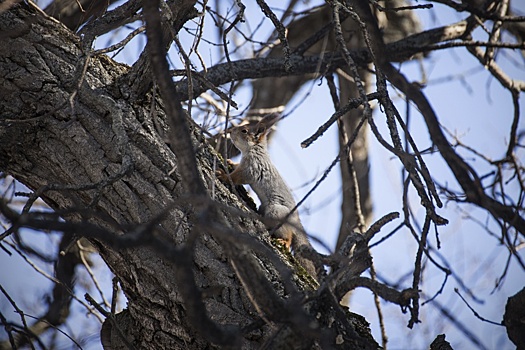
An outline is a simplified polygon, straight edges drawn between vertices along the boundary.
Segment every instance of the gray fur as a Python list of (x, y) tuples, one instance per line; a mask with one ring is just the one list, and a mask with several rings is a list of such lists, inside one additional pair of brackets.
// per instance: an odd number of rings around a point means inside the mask
[[(266, 137), (267, 129), (273, 122), (269, 126), (264, 124), (262, 120), (255, 128), (249, 131), (245, 126), (244, 130), (237, 128), (232, 131), (231, 138), (236, 147), (242, 152), (241, 162), (237, 165), (237, 171), (241, 171), (242, 182), (250, 185), (261, 201), (259, 212), (264, 217), (275, 220), (283, 220), (296, 205), (293, 195), (283, 179), (271, 161), (268, 153)], [(317, 277), (317, 273), (313, 262), (303, 256), (305, 252), (310, 256), (315, 252), (308, 239), (299, 217), (298, 212), (294, 211), (288, 218), (287, 223), (283, 224), (274, 234), (278, 238), (286, 240), (291, 236), (291, 245), (299, 261), (312, 276)]]

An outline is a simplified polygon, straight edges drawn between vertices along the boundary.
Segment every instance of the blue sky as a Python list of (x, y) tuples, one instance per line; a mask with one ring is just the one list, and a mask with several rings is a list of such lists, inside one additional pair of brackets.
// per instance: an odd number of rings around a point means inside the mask
[[(428, 83), (424, 91), (445, 127), (463, 142), (496, 159), (505, 153), (513, 113), (510, 95), (483, 69), (471, 69), (480, 66), (464, 48), (434, 52), (424, 62)], [(461, 293), (480, 315), (493, 321), (501, 321), (506, 299), (522, 288), (525, 274), (512, 259), (508, 273), (502, 287), (494, 291), (494, 285), (504, 268), (508, 253), (505, 247), (485, 232), (484, 228), (466, 217), (471, 216), (484, 223), (497, 233), (498, 229), (485, 213), (469, 205), (446, 203), (439, 213), (451, 222), (438, 230), (442, 246), (436, 259), (442, 263), (446, 261), (462, 281), (473, 290), (480, 303), (471, 299), (460, 289)], [(299, 143), (312, 134), (334, 112), (325, 82), (317, 80), (305, 85), (286, 109), (288, 117), (280, 123), (270, 148), (272, 158), (299, 200), (313, 185), (337, 155), (337, 132), (334, 126), (320, 139), (307, 149), (302, 149)], [(403, 314), (398, 306), (383, 303), (390, 349), (425, 349), (439, 332), (445, 332), (454, 349), (472, 348), (473, 344), (436, 310), (435, 304), (429, 303), (421, 308), (420, 323), (411, 330), (406, 327), (410, 315)], [(341, 184), (337, 166), (300, 210), (302, 220), (307, 231), (333, 249), (340, 225)], [(400, 162), (380, 146), (370, 134), (371, 186), (375, 219), (402, 208), (401, 196), (402, 187)], [(50, 284), (14, 256), (10, 257), (0, 250), (0, 263), (10, 269), (0, 269), (0, 280), (21, 305), (32, 305), (35, 315), (43, 302), (35, 300), (34, 294), (41, 295), (50, 290)], [(412, 271), (417, 245), (407, 230), (401, 230), (390, 239), (372, 250), (377, 273), (393, 283)], [(467, 326), (486, 348), (514, 349), (503, 328), (478, 321), (453, 291), (460, 284), (450, 276), (442, 293), (436, 301), (451, 311), (458, 320)], [(358, 290), (353, 295), (350, 306), (351, 311), (364, 315), (370, 323), (376, 339), (380, 341), (377, 317), (371, 294), (368, 290)], [(424, 29), (454, 23), (465, 16), (437, 5), (433, 11), (419, 10)], [(424, 157), (431, 173), (440, 183), (455, 188), (459, 188), (439, 154)], [(421, 288), (428, 297), (439, 291), (444, 278), (444, 274), (427, 262)], [(421, 150), (430, 146), (427, 129), (413, 106), (410, 111), (412, 135)], [(515, 79), (525, 80), (524, 60), (516, 54), (510, 59), (502, 58), (501, 67)], [(144, 37), (135, 38), (116, 59), (131, 64), (144, 43)], [(219, 61), (216, 47), (202, 43), (199, 50), (208, 67)], [(254, 28), (262, 20), (255, 1), (247, 1), (247, 24)], [(417, 63), (412, 62), (401, 65), (401, 71), (412, 80), (419, 80), (421, 75)], [(251, 97), (249, 89), (240, 89), (233, 98), (242, 110), (248, 106)], [(414, 191), (410, 191), (409, 200), (418, 220), (422, 223), (424, 212)], [(464, 151), (460, 151), (482, 175), (487, 168), (482, 162)], [(50, 250), (53, 243), (31, 232), (24, 232), (26, 240), (37, 240)], [(215, 28), (210, 20), (205, 18), (206, 36), (216, 43)], [(388, 136), (383, 114), (376, 112), (374, 118), (384, 136)], [(397, 108), (404, 115), (407, 104), (391, 90)], [(176, 68), (182, 68), (182, 63), (175, 51), (171, 49), (171, 61)], [(383, 237), (401, 221), (397, 220), (384, 228), (375, 238)], [(260, 28), (260, 40), (264, 41), (271, 27), (267, 23)], [(192, 43), (190, 35), (180, 35), (184, 46), (188, 50)], [(103, 284), (109, 287), (111, 278), (103, 272)], [(105, 47), (108, 37), (98, 39), (97, 45)], [(251, 49), (251, 45), (245, 45), (240, 49), (244, 55)], [(0, 307), (3, 311), (7, 306), (5, 299), (0, 298)], [(401, 283), (401, 288), (410, 287), (410, 278)], [(119, 41), (126, 33), (120, 33), (111, 40)], [(524, 4), (514, 1), (521, 9), (521, 14), (525, 13)], [(191, 57), (196, 66), (201, 67), (194, 53)], [(435, 238), (431, 234), (430, 244), (436, 248)], [(479, 39), (483, 41), (486, 37), (478, 30)], [(97, 269), (105, 271), (100, 261)], [(80, 310), (78, 321), (84, 318)], [(524, 124), (521, 120), (519, 128), (523, 130)]]

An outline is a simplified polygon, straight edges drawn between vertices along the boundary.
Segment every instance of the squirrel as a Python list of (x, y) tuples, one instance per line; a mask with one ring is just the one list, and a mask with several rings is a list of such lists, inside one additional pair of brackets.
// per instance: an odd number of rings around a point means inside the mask
[(267, 148), (267, 135), (271, 128), (279, 119), (279, 114), (270, 114), (261, 119), (256, 125), (243, 125), (232, 128), (229, 134), (233, 143), (240, 151), (242, 155), (240, 163), (236, 164), (228, 160), (235, 168), (229, 175), (221, 169), (217, 170), (217, 175), (220, 180), (227, 182), (232, 181), (234, 185), (249, 184), (259, 198), (261, 203), (259, 213), (265, 218), (271, 219), (270, 222), (277, 223), (287, 218), (286, 222), (276, 229), (272, 227), (267, 227), (274, 235), (280, 241), (289, 249), (292, 248), (296, 258), (311, 276), (317, 279), (323, 268), (321, 263), (313, 260), (318, 256), (309, 241), (300, 220), (297, 210), (290, 214), (295, 207), (296, 203), (290, 190), (276, 168), (271, 161)]

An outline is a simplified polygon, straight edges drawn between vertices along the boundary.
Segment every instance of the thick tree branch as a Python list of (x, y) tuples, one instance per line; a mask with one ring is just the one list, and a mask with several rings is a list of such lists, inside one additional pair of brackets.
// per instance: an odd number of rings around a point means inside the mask
[(59, 0), (53, 0), (44, 10), (46, 13), (60, 21), (70, 29), (75, 31), (88, 20), (92, 21), (103, 14), (107, 10), (108, 6), (117, 0)]
[[(146, 24), (146, 32), (148, 40), (146, 48), (151, 60), (151, 65), (165, 105), (170, 125), (169, 139), (173, 150), (178, 160), (178, 169), (185, 187), (191, 196), (207, 196), (207, 192), (198, 170), (195, 155), (188, 125), (179, 97), (169, 73), (169, 66), (167, 61), (160, 15), (158, 7), (160, 3), (158, 0), (143, 1), (143, 11)], [(198, 330), (214, 344), (227, 346), (240, 345), (237, 332), (228, 331), (211, 320), (206, 313), (206, 309), (202, 299), (201, 292), (195, 282), (192, 269), (194, 242), (198, 234), (195, 230), (190, 236), (190, 240), (186, 243), (186, 247), (180, 254), (175, 275), (179, 282), (185, 295), (185, 303), (188, 310), (188, 315), (194, 327)], [(210, 206), (201, 207), (197, 211), (198, 220), (213, 220), (217, 216), (210, 217)]]
[[(341, 53), (324, 53), (318, 56), (300, 56), (292, 54), (289, 61), (294, 68), (292, 72), (285, 70), (285, 58), (276, 58), (272, 57), (241, 60), (218, 64), (201, 73), (211, 84), (218, 86), (233, 81), (271, 77), (280, 77), (284, 76), (310, 74), (329, 69), (334, 69), (346, 66), (346, 61)], [(467, 21), (461, 21), (450, 25), (415, 34), (393, 43), (386, 45), (384, 52), (386, 58), (393, 62), (401, 62), (411, 59), (415, 54), (426, 52), (422, 47), (429, 45), (447, 41), (459, 39), (471, 32)], [(356, 64), (362, 67), (373, 61), (367, 48), (349, 50), (349, 54)], [(186, 78), (175, 84), (181, 100), (186, 100), (188, 96), (188, 82)], [(193, 78), (193, 96), (198, 96), (208, 89), (207, 85)]]
[(410, 300), (417, 296), (418, 291), (413, 289), (406, 289), (400, 292), (379, 282), (366, 277), (355, 277), (346, 280), (338, 286), (334, 293), (337, 296), (341, 296), (347, 293), (347, 291), (360, 287), (366, 288), (375, 293), (383, 299), (401, 306), (402, 307), (408, 307), (410, 303)]
[(148, 40), (147, 51), (150, 57), (153, 72), (165, 104), (170, 124), (170, 141), (173, 150), (179, 161), (179, 171), (185, 186), (191, 195), (206, 195), (206, 191), (200, 176), (195, 159), (195, 154), (186, 117), (180, 101), (179, 95), (171, 79), (168, 63), (166, 59), (166, 52), (163, 40), (163, 33), (159, 11), (158, 9), (159, 1), (143, 1), (144, 16), (146, 21), (146, 32)]

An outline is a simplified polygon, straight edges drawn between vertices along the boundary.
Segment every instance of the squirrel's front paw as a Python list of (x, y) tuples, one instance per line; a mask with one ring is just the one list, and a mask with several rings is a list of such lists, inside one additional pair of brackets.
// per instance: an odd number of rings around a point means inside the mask
[(238, 163), (237, 163), (230, 159), (227, 159), (227, 162), (228, 166), (235, 168), (236, 167), (240, 164)]
[(225, 182), (228, 181), (228, 176), (226, 172), (222, 169), (218, 168), (215, 172), (216, 177), (220, 180)]
[[(218, 168), (215, 172), (216, 175), (218, 179), (224, 182), (228, 182), (228, 184), (231, 180), (230, 181), (231, 171), (229, 175), (224, 169), (220, 168)], [(239, 164), (234, 162), (230, 159), (227, 159), (227, 167), (235, 169), (238, 165)]]

